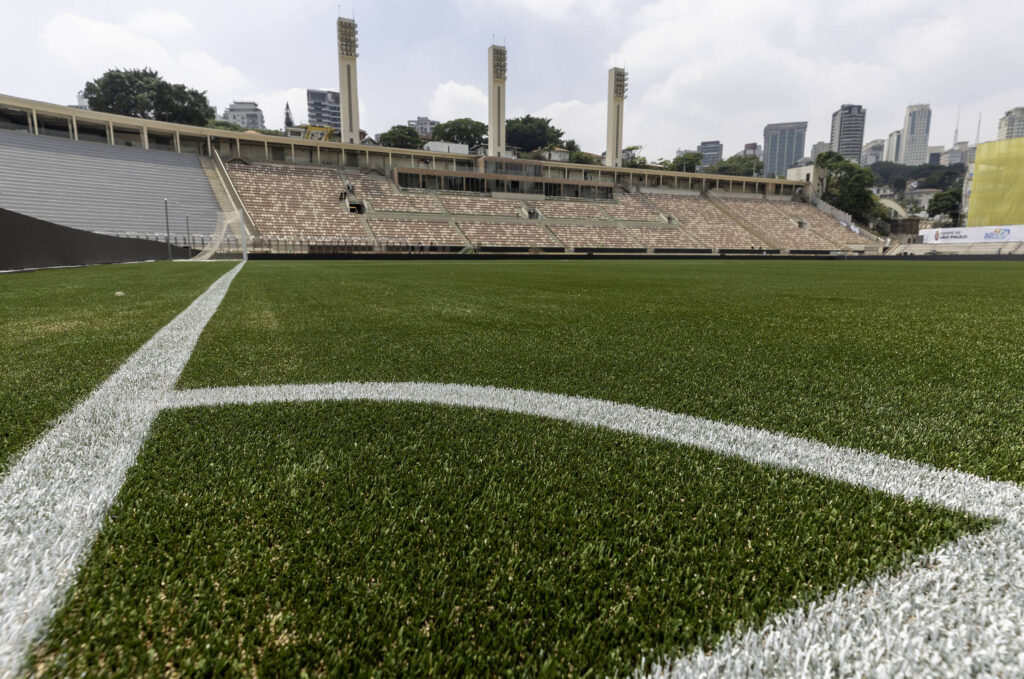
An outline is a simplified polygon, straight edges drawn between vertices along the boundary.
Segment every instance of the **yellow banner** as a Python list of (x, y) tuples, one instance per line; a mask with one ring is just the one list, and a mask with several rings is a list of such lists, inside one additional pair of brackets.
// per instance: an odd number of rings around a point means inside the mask
[(985, 143), (978, 146), (968, 208), (968, 226), (995, 226), (1024, 224), (1024, 137), (1000, 141)]

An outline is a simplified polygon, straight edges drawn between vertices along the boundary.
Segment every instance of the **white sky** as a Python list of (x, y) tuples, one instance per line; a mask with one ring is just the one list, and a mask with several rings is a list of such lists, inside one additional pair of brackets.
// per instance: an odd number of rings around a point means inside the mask
[[(693, 148), (702, 140), (721, 139), (729, 156), (751, 141), (761, 142), (765, 123), (808, 120), (807, 146), (829, 137), (831, 113), (845, 102), (867, 107), (866, 142), (902, 127), (904, 107), (914, 102), (933, 105), (931, 145), (951, 145), (957, 111), (961, 104), (960, 138), (973, 141), (980, 112), (982, 141), (995, 139), (998, 118), (1009, 108), (1024, 105), (1021, 49), (1024, 3), (1017, 0), (545, 0), (343, 0), (342, 12), (355, 15), (359, 26), (359, 81), (363, 128), (373, 135), (422, 114), (441, 120), (464, 116), (486, 121), (486, 49), (493, 37), (509, 49), (508, 113), (546, 115), (587, 150), (600, 153), (604, 148), (607, 68), (624, 64), (630, 75), (624, 142), (643, 145), (648, 158), (671, 157), (677, 148)], [(286, 3), (187, 0), (31, 3), (0, 0), (0, 93), (59, 103), (74, 103), (75, 92), (110, 67), (154, 67), (168, 80), (204, 90), (219, 111), (235, 99), (257, 100), (271, 128), (282, 125), (284, 102), (289, 101), (298, 122), (305, 119), (305, 88), (338, 89), (334, 23), (338, 10), (336, 2), (297, 0)]]

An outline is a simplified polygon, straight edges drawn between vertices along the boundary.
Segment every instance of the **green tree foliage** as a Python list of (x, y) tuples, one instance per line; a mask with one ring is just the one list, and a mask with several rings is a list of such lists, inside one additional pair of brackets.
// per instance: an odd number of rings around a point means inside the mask
[(648, 162), (645, 156), (640, 154), (644, 146), (638, 145), (632, 145), (623, 149), (623, 167), (632, 168), (644, 168), (648, 166)]
[(698, 167), (702, 161), (702, 154), (695, 152), (688, 152), (675, 157), (672, 161), (669, 161), (666, 167), (671, 170), (681, 172), (696, 172)]
[(918, 188), (931, 188), (946, 189), (951, 187), (958, 182), (962, 182), (966, 169), (964, 165), (959, 164), (948, 167), (938, 167), (931, 165), (908, 166), (890, 162), (880, 162), (869, 166), (875, 178), (875, 184), (881, 186), (891, 186), (898, 194), (902, 194), (910, 182), (914, 181), (918, 182)]
[[(209, 128), (241, 132), (247, 132), (247, 128), (225, 120), (215, 120), (208, 121), (205, 126)], [(284, 136), (282, 132), (278, 130), (262, 129), (256, 129), (252, 131), (262, 134), (274, 136)]]
[(947, 216), (956, 224), (958, 224), (961, 212), (962, 190), (962, 183), (958, 183), (934, 195), (929, 204), (927, 211), (930, 217), (935, 217), (941, 215)]
[(226, 120), (214, 119), (216, 120), (210, 120), (205, 126), (209, 128), (242, 132), (247, 131), (244, 127)]
[(600, 157), (583, 151), (574, 139), (564, 140), (563, 146), (569, 153), (569, 162), (579, 164), (584, 164), (597, 165), (601, 164)]
[(433, 140), (462, 144), (466, 144), (471, 148), (484, 143), (487, 138), (487, 124), (468, 118), (459, 118), (441, 123), (434, 128), (432, 135)]
[(506, 120), (506, 143), (525, 152), (530, 152), (550, 146), (560, 144), (564, 132), (552, 126), (550, 118), (535, 117), (528, 115), (521, 117)]
[(294, 121), (290, 109), (290, 105), (287, 101), (284, 114), (284, 125), (285, 129), (295, 126)]
[(827, 171), (823, 200), (861, 220), (867, 221), (880, 216), (880, 205), (870, 189), (874, 183), (875, 177), (871, 170), (849, 161), (837, 153), (830, 151), (818, 155), (814, 165)]
[(95, 80), (86, 83), (84, 93), (91, 109), (104, 112), (176, 123), (203, 126), (215, 116), (215, 110), (209, 103), (205, 92), (189, 88), (182, 84), (171, 84), (162, 79), (156, 71), (146, 69), (111, 69)]
[(763, 163), (755, 156), (745, 156), (741, 154), (737, 154), (727, 159), (724, 159), (704, 169), (704, 172), (713, 174), (737, 176), (759, 176), (763, 167)]
[(414, 128), (406, 125), (395, 125), (386, 132), (381, 133), (378, 137), (379, 143), (383, 146), (395, 148), (418, 149), (422, 148), (423, 143), (422, 140)]

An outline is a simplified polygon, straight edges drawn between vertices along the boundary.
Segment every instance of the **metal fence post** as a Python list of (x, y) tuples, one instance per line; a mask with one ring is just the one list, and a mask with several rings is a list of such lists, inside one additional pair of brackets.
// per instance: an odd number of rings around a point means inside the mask
[(167, 253), (168, 261), (172, 261), (172, 253), (170, 239), (169, 222), (168, 201), (165, 197), (164, 201), (165, 215), (166, 241), (167, 247)]

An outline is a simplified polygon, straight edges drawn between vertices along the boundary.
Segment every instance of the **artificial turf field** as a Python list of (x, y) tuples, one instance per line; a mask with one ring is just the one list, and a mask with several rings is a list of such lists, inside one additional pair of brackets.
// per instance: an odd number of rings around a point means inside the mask
[[(51, 675), (323, 674), (603, 675), (632, 672), (648, 661), (714, 646), (721, 635), (904, 564), (907, 559), (990, 525), (976, 517), (795, 471), (742, 462), (695, 447), (531, 416), (443, 405), (351, 401), (193, 407), (165, 411), (157, 420), (63, 606), (31, 654), (34, 670)], [(249, 262), (203, 333), (179, 381), (179, 389), (253, 385), (407, 381), (496, 386), (601, 399), (754, 427), (1018, 483), (1024, 480), (1024, 271), (1014, 263), (637, 261), (515, 262)], [(83, 274), (81, 285), (105, 289), (112, 268), (0, 278), (0, 295), (29, 300), (52, 274)], [(5, 361), (61, 362), (77, 331), (68, 327), (61, 342), (27, 342), (6, 352)], [(225, 269), (191, 267), (181, 307)], [(44, 421), (55, 416), (45, 399), (22, 408)], [(47, 305), (23, 303), (15, 320), (26, 324)], [(141, 331), (121, 343), (118, 357), (147, 338)], [(81, 399), (84, 380), (64, 398)], [(153, 281), (169, 271), (153, 266)]]

